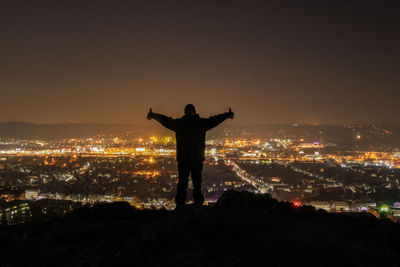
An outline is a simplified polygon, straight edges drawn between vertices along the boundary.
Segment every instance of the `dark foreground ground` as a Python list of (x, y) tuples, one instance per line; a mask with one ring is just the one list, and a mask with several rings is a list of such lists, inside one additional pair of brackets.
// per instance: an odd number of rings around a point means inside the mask
[(366, 214), (340, 215), (316, 211), (309, 207), (294, 208), (289, 204), (251, 193), (230, 191), (225, 193), (214, 207), (187, 206), (174, 212), (168, 211), (136, 210), (126, 203), (99, 204), (91, 208), (81, 208), (69, 216), (45, 222), (0, 228), (1, 255), (0, 266), (190, 266), (399, 266), (400, 242), (400, 225), (387, 220), (379, 220)]

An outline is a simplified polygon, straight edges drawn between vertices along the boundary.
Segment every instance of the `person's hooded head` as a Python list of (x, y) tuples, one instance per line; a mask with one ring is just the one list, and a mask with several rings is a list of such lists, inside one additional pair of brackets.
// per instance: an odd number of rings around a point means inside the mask
[(185, 107), (185, 115), (191, 117), (196, 115), (196, 111), (194, 105), (190, 104), (187, 104)]

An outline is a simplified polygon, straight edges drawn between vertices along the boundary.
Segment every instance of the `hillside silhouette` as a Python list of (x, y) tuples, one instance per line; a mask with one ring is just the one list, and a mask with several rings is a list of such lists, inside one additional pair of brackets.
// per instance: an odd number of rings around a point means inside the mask
[(333, 214), (316, 210), (309, 206), (297, 208), (286, 202), (280, 202), (265, 195), (258, 195), (247, 192), (226, 191), (214, 206), (187, 205), (174, 211), (160, 210), (136, 210), (125, 202), (102, 204), (77, 209), (67, 216), (55, 218), (48, 221), (12, 226), (4, 226), (0, 228), (0, 235), (3, 246), (0, 266), (7, 266), (187, 266), (398, 266), (400, 246), (398, 241), (400, 237), (400, 226), (388, 220), (380, 220), (368, 214)]

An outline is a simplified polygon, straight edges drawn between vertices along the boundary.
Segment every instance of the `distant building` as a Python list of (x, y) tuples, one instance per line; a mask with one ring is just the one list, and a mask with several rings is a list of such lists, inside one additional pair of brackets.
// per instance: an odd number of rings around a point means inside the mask
[(340, 201), (332, 201), (331, 204), (331, 211), (336, 212), (346, 212), (350, 211), (350, 207), (346, 202)]
[(327, 211), (330, 211), (331, 210), (331, 206), (330, 202), (326, 201), (313, 201), (309, 202), (309, 205), (313, 206), (317, 209), (323, 209)]
[(95, 203), (93, 202), (98, 202), (105, 201), (105, 195), (103, 194), (88, 194), (88, 202)]
[(359, 202), (351, 204), (350, 209), (351, 211), (358, 212), (366, 212), (372, 208), (376, 208), (376, 203), (364, 202)]
[(28, 200), (37, 200), (40, 192), (40, 190), (36, 190), (29, 189), (25, 190), (25, 198)]
[(7, 202), (3, 201), (0, 205), (0, 224), (6, 224), (10, 225), (23, 223), (31, 216), (30, 211), (29, 203), (24, 201), (16, 200), (15, 201)]

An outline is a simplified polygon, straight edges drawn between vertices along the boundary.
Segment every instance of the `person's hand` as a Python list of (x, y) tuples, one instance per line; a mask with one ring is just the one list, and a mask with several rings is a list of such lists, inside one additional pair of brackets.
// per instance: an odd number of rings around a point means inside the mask
[(228, 118), (233, 119), (234, 118), (234, 114), (229, 106), (228, 117)]
[(151, 107), (147, 115), (147, 119), (150, 120), (152, 119), (153, 115), (152, 109)]

